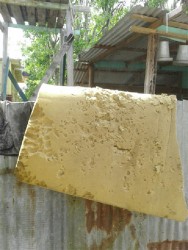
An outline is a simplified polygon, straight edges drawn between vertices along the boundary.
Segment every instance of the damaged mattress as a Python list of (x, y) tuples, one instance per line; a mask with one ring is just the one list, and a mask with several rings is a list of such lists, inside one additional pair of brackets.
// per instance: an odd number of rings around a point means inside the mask
[(176, 96), (139, 94), (98, 88), (68, 87), (53, 86), (44, 84), (41, 88), (27, 127), (16, 167), (16, 175), (22, 182), (43, 187), (60, 192), (139, 212), (181, 221), (186, 219), (188, 212), (184, 198), (182, 170), (176, 136)]

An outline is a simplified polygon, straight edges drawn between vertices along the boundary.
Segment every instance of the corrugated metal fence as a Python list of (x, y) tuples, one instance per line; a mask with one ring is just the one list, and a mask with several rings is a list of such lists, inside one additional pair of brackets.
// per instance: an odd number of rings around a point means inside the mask
[[(188, 250), (188, 220), (183, 223), (132, 212), (95, 202), (73, 197), (59, 193), (28, 185), (18, 182), (13, 174), (16, 161), (16, 156), (0, 156), (0, 250), (101, 250), (105, 249), (122, 250), (143, 250), (147, 249), (152, 250), (156, 249), (169, 250)], [(185, 180), (186, 198), (188, 202), (188, 101), (178, 102), (177, 113), (177, 131), (181, 154)]]

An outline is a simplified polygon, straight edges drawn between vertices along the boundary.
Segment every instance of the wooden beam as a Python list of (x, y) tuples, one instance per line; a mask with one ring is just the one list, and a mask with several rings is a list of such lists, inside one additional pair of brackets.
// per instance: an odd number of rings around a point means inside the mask
[[(74, 84), (74, 72), (73, 74), (74, 69), (73, 52), (73, 46), (71, 43), (70, 46), (67, 52), (67, 85), (69, 86), (73, 86)], [(66, 15), (66, 34), (67, 36), (72, 33), (73, 33), (72, 28), (72, 21), (71, 14), (70, 10), (67, 10)]]
[[(182, 23), (171, 21), (169, 21), (168, 24), (168, 26), (173, 27), (174, 27), (187, 30), (188, 28), (188, 24)], [(165, 22), (164, 24), (166, 25)]]
[(136, 14), (132, 14), (131, 17), (133, 19), (140, 20), (144, 22), (152, 23), (160, 19), (158, 19), (158, 18), (146, 16), (147, 15)]
[(157, 34), (161, 36), (173, 38), (179, 39), (188, 40), (188, 35), (180, 34), (179, 34), (172, 32), (159, 31), (155, 29), (148, 28), (136, 26), (131, 26), (130, 29), (131, 32), (133, 32), (147, 35), (152, 34)]
[(147, 35), (151, 34), (155, 34), (158, 32), (154, 29), (148, 28), (137, 26), (131, 26), (129, 30), (129, 31), (133, 32)]
[(144, 93), (148, 93), (153, 94), (155, 93), (155, 89), (157, 72), (157, 54), (158, 36), (155, 34), (150, 34), (148, 37), (147, 55), (146, 62), (145, 80), (144, 83)]
[[(60, 82), (59, 80), (60, 86), (64, 86), (65, 84), (65, 75), (66, 59), (66, 54), (65, 54), (62, 59), (60, 63), (60, 70), (59, 74), (60, 76)], [(64, 32), (65, 31), (61, 30), (60, 35), (60, 41), (62, 46), (64, 42), (65, 37), (64, 39)]]
[(93, 64), (89, 64), (88, 71), (89, 75), (88, 73), (89, 77), (89, 87), (94, 87), (94, 68)]
[[(67, 10), (69, 8), (69, 4), (58, 3), (42, 1), (32, 0), (0, 0), (0, 3), (15, 5), (29, 7), (42, 8), (46, 9), (63, 10)], [(87, 6), (77, 5), (73, 5), (72, 7), (74, 11), (79, 12), (90, 12), (90, 8)]]

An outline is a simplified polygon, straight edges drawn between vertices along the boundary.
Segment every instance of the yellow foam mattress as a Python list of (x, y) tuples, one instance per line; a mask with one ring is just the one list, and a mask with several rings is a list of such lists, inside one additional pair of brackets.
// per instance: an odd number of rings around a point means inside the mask
[(161, 96), (131, 93), (98, 88), (64, 87), (48, 85), (43, 84), (29, 121), (19, 156), (16, 169), (16, 176), (23, 182), (43, 187), (60, 192), (89, 199), (139, 212), (182, 221), (186, 219), (188, 214), (183, 192), (183, 181), (181, 165), (176, 137), (176, 98), (172, 96)]

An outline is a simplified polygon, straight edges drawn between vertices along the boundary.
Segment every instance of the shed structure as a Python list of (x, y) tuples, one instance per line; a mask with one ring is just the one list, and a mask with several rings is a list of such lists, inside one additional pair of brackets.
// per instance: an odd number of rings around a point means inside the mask
[[(188, 70), (187, 63), (181, 64), (175, 63), (179, 45), (186, 44), (188, 37), (188, 16), (186, 13), (186, 6), (184, 4), (171, 12), (157, 8), (153, 8), (136, 6), (129, 12), (88, 51), (82, 53), (75, 68), (75, 84), (80, 85), (97, 86), (105, 88), (114, 89), (137, 92), (176, 94), (178, 98), (188, 98), (188, 80), (187, 82)], [(159, 52), (159, 45), (161, 41), (168, 41), (171, 61), (157, 61), (157, 56)]]
[[(88, 12), (89, 8), (86, 6), (75, 5), (71, 5), (70, 0), (50, 0), (46, 1), (40, 0), (35, 1), (31, 0), (0, 0), (0, 13), (3, 19), (3, 22), (0, 22), (0, 28), (3, 33), (3, 58), (2, 62), (1, 95), (1, 100), (6, 100), (6, 90), (5, 86), (7, 81), (8, 73), (8, 57), (7, 55), (8, 27), (14, 27), (16, 28), (45, 30), (46, 31), (55, 30), (65, 37), (69, 37), (69, 35), (73, 34), (72, 25), (72, 12)], [(67, 41), (64, 37), (63, 42), (59, 52), (54, 58), (51, 66), (42, 80), (47, 83), (50, 78), (54, 72), (56, 66), (61, 64), (63, 56), (66, 52), (67, 56), (67, 77), (68, 85), (73, 85), (74, 82), (73, 77), (73, 49), (71, 44), (72, 40)], [(61, 80), (63, 74), (61, 69)], [(63, 68), (62, 64), (60, 68)]]
[[(104, 249), (114, 250), (133, 249), (144, 250), (163, 249), (167, 250), (176, 249), (188, 249), (188, 220), (181, 222), (130, 212), (126, 210), (95, 202), (43, 189), (18, 182), (14, 175), (14, 170), (17, 158), (16, 148), (22, 140), (23, 134), (32, 109), (33, 103), (18, 103), (0, 102), (3, 117), (5, 117), (14, 140), (14, 151), (7, 155), (0, 155), (0, 239), (2, 250), (12, 249), (19, 250), (25, 249), (32, 250), (74, 250), (100, 250)], [(127, 15), (90, 50), (82, 55), (75, 71), (75, 79), (77, 84), (87, 85), (138, 91), (142, 92), (144, 88), (147, 48), (147, 35), (134, 34), (129, 28), (134, 25), (150, 29), (162, 25), (162, 21), (166, 15), (163, 10), (137, 7)], [(178, 93), (185, 98), (187, 89), (187, 67), (176, 66), (171, 63), (158, 66), (158, 77), (167, 77), (172, 80), (162, 82), (157, 80), (156, 91), (170, 92)], [(177, 108), (177, 132), (183, 168), (186, 201), (188, 201), (188, 175), (187, 168), (188, 156), (187, 152), (188, 130), (188, 101), (178, 101)], [(15, 17), (11, 13), (15, 7), (19, 13), (27, 10), (28, 18), (24, 20), (35, 26), (39, 19), (38, 8), (28, 4), (36, 3), (41, 4), (60, 3), (60, 1), (34, 1), (30, 0), (0, 1), (0, 12), (8, 14), (4, 18), (5, 24), (0, 25), (5, 32), (7, 27), (13, 25), (8, 18)], [(187, 27), (186, 20), (180, 12), (180, 21), (174, 17), (169, 20)], [(171, 52), (176, 51), (179, 41), (170, 40)], [(58, 17), (60, 10), (52, 9), (45, 9), (44, 14), (56, 12)], [(16, 17), (17, 25), (24, 25)], [(129, 18), (133, 14), (138, 14), (137, 18)], [(49, 23), (41, 26), (53, 28)], [(33, 19), (29, 19), (29, 11)], [(186, 29), (184, 28), (184, 33), (186, 37)]]

